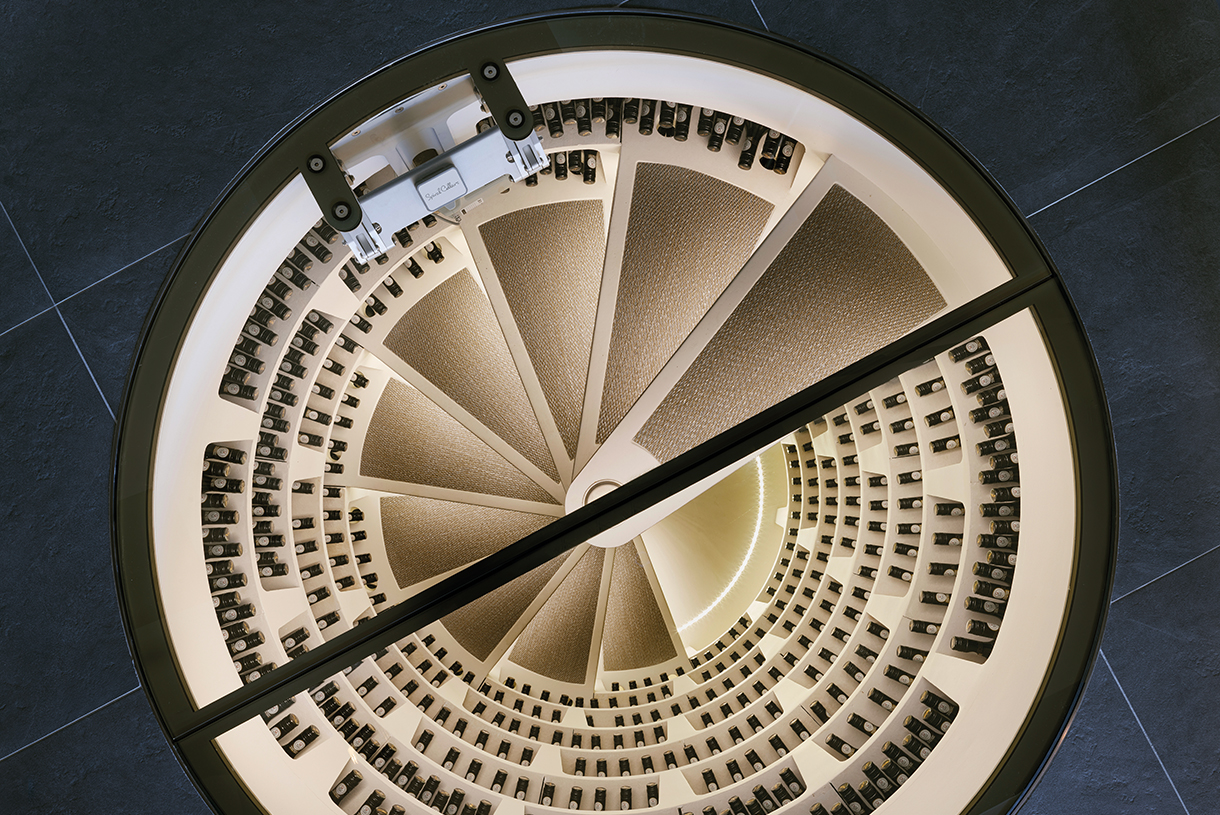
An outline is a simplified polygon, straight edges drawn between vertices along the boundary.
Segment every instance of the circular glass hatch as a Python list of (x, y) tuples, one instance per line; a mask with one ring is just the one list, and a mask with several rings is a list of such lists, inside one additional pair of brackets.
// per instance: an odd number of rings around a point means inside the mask
[(980, 812), (1017, 803), (1058, 740), (1095, 651), (1113, 564), (1115, 493), (1112, 447), (1101, 387), (1082, 331), (1043, 250), (997, 186), (950, 140), (893, 95), (824, 57), (741, 29), (665, 15), (594, 12), (514, 22), (452, 40), (391, 64), (296, 122), (237, 179), (186, 245), (149, 323), (123, 411), (116, 465), (115, 544), (126, 620), (145, 686), (174, 746), (208, 799), (222, 812), (407, 812), (429, 807), (450, 815), (616, 809), (692, 813)]

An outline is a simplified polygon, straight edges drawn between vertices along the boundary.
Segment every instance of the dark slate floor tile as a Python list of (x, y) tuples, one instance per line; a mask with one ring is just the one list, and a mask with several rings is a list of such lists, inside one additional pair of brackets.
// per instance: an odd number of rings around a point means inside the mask
[(1220, 551), (1213, 552), (1113, 604), (1102, 648), (1190, 813), (1216, 812), (1216, 792), (1220, 785), (1215, 734), (1220, 730), (1220, 651), (1215, 633), (1220, 629), (1220, 605), (1216, 601), (1216, 586), (1220, 584)]
[(141, 690), (136, 691), (0, 763), (0, 797), (7, 812), (46, 815), (57, 813), (111, 815), (115, 813), (173, 813), (177, 815), (209, 815), (210, 811), (172, 755)]
[(1172, 0), (1152, 5), (1118, 0), (1008, 4), (980, 13), (977, 4), (962, 0), (898, 4), (789, 3), (782, 0), (756, 0), (771, 30), (818, 48), (871, 75), (927, 113), (950, 132), (996, 176), (1024, 212), (1032, 212), (1220, 113), (1220, 10), (1212, 0)]
[(620, 7), (627, 10), (636, 9), (657, 9), (695, 14), (722, 19), (755, 29), (764, 29), (765, 26), (758, 12), (750, 0), (709, 0), (705, 2), (692, 2), (692, 0), (629, 0)]
[(182, 242), (178, 241), (116, 273), (112, 276), (61, 303), (60, 310), (109, 403), (117, 413), (120, 404), (132, 357), (148, 311), (158, 290), (169, 272)]
[[(256, 149), (299, 113), (385, 61), (437, 36), (546, 4), (416, 3), (391, 7), (359, 0), (284, 14), (229, 0), (194, 8), (148, 3), (110, 7), (26, 2), (5, 9), (5, 60), (0, 60), (0, 192), (57, 297), (64, 297), (186, 232)], [(1220, 112), (1215, 3), (1211, 2), (1036, 4), (985, 14), (964, 2), (868, 7), (759, 2), (770, 28), (855, 63), (920, 105), (979, 156), (1028, 212), (1037, 209)], [(1208, 493), (1207, 451), (1214, 448), (1217, 320), (1216, 135), (1212, 125), (1053, 207), (1034, 220), (1067, 278), (1096, 346), (1113, 406), (1123, 479), (1124, 533), (1117, 596), (1216, 544), (1216, 498)], [(53, 311), (0, 337), (0, 372), (12, 386), (3, 401), (11, 426), (1, 448), (13, 489), (3, 510), (9, 561), (23, 563), (23, 579), (0, 592), (0, 663), (19, 666), (0, 679), (0, 757), (97, 706), (134, 684), (111, 587), (106, 525), (106, 483), (111, 422)], [(1218, 551), (1114, 604), (1106, 652), (1193, 812), (1211, 812), (1218, 779), (1210, 765), (1218, 694), (1215, 604)], [(151, 812), (204, 812), (137, 692), (0, 763), (0, 809), (22, 812), (115, 812), (119, 801), (138, 801)], [(1177, 812), (1179, 807), (1109, 675), (1095, 679), (1068, 739), (1026, 812)], [(157, 257), (65, 303), (64, 312), (108, 396), (121, 386), (131, 341), (155, 286)], [(9, 290), (11, 254), (0, 233), (0, 332), (32, 312)], [(679, 7), (755, 25), (747, 3), (720, 2)], [(48, 27), (47, 16), (74, 24)]]
[(113, 422), (56, 313), (51, 310), (0, 337), (1, 411), (6, 418), (5, 431), (0, 437), (0, 461), (4, 462), (5, 500), (0, 506), (3, 560), (14, 568), (0, 595), (0, 664), (0, 755), (7, 754), (135, 686), (136, 680), (119, 616), (111, 568), (108, 519), (108, 474)]
[(1100, 366), (1113, 418), (1120, 469), (1122, 522), (1115, 598), (1216, 545), (1215, 530), (1220, 527), (1220, 500), (1216, 496), (1211, 450), (1217, 449), (1220, 433), (1215, 421), (1220, 384), (1220, 216), (1220, 120), (1182, 138), (1031, 219), (1057, 263), (1083, 319)]
[(1050, 766), (1021, 810), (1021, 815), (1062, 815), (1066, 813), (1106, 813), (1112, 815), (1163, 814), (1181, 810), (1175, 794), (1107, 667), (1099, 659), (1073, 723)]
[(50, 298), (38, 277), (8, 220), (0, 211), (0, 296), (0, 332), (7, 330), (52, 305)]
[[(234, 176), (272, 136), (306, 110), (390, 60), (443, 36), (502, 18), (548, 8), (542, 0), (514, 4), (422, 2), (390, 7), (374, 0), (321, 3), (301, 10), (229, 0), (193, 6), (147, 2), (109, 6), (61, 1), (4, 12), (5, 57), (0, 65), (0, 145), (4, 145), (0, 195), (54, 296), (59, 300), (190, 230)], [(46, 25), (47, 19), (72, 20), (70, 25)]]

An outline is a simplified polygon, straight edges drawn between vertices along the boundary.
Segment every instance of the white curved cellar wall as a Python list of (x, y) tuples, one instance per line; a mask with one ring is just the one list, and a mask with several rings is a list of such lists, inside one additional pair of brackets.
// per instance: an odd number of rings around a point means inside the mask
[[(919, 675), (953, 696), (963, 709), (951, 728), (923, 766), (887, 802), (888, 811), (932, 815), (962, 811), (985, 782), (1019, 732), (1040, 689), (1058, 640), (1058, 635), (1070, 594), (1077, 527), (1076, 474), (1061, 392), (1037, 324), (1029, 312), (1022, 312), (983, 332), (1000, 363), (1020, 443), (1022, 503), (1020, 555), (1001, 632), (991, 656), (981, 665), (934, 652)], [(972, 579), (963, 567), (954, 597), (966, 596), (962, 581)], [(950, 387), (953, 397), (961, 397), (960, 390)]]
[[(199, 707), (239, 687), (227, 649), (221, 639), (204, 574), (199, 516), (199, 465), (207, 444), (218, 441), (257, 438), (260, 415), (221, 399), (216, 392), (235, 338), (241, 335), (249, 309), (291, 248), (322, 214), (300, 175), (295, 177), (263, 210), (232, 250), (197, 309), (183, 342), (164, 398), (152, 469), (152, 504), (153, 558), (163, 617), (171, 642), (185, 644), (174, 651), (187, 687)], [(295, 611), (281, 622), (308, 608), (302, 592), (286, 590), (296, 596)], [(241, 517), (249, 518), (249, 490), (242, 494)], [(257, 603), (263, 611), (265, 592), (259, 592)], [(358, 304), (351, 298), (349, 314)]]
[[(708, 61), (655, 53), (585, 52), (513, 61), (513, 75), (529, 102), (589, 94), (593, 76), (602, 95), (676, 99), (732, 111), (783, 130), (804, 143), (810, 152), (835, 156), (882, 189), (891, 201), (878, 197), (868, 200), (888, 221), (928, 271), (950, 303), (960, 302), (1006, 280), (1008, 272), (986, 239), (937, 183), (891, 144), (837, 108), (781, 82)], [(322, 214), (299, 176), (272, 199), (221, 266), (183, 344), (176, 370), (208, 372), (206, 376), (175, 377), (167, 393), (154, 459), (153, 553), (162, 605), (172, 641), (191, 643), (177, 655), (191, 693), (201, 705), (237, 687), (226, 673), (209, 667), (229, 660), (211, 615), (198, 547), (180, 547), (181, 529), (190, 529), (197, 511), (197, 486), (191, 476), (171, 471), (183, 460), (197, 460), (207, 442), (254, 437), (258, 418), (217, 397), (215, 389), (231, 348), (229, 338), (239, 336), (246, 309), (232, 304), (252, 303), (284, 255)], [(351, 313), (359, 302), (335, 279), (313, 302), (322, 302), (324, 293), (340, 299), (332, 313)]]
[[(1069, 591), (1076, 525), (1075, 484), (1070, 441), (1057, 382), (1033, 317), (1025, 311), (985, 331), (988, 342), (999, 360), (1021, 441), (1023, 504), (1020, 566), (1000, 637), (988, 662), (980, 664), (934, 652), (918, 675), (954, 698), (963, 707), (954, 724), (919, 771), (893, 795), (886, 811), (936, 814), (962, 810), (986, 780), (1021, 727), (1039, 688), (1057, 639), (1048, 633), (1058, 631)], [(286, 758), (260, 721), (251, 722), (219, 740), (237, 766), (259, 767), (258, 778), (252, 787), (270, 809), (318, 798), (340, 774), (352, 753), (341, 740), (332, 738), (295, 762)], [(811, 741), (796, 747), (791, 757), (807, 784), (833, 777), (842, 767)], [(681, 801), (690, 789), (678, 770), (662, 772), (662, 811)], [(395, 731), (408, 738), (427, 718), (411, 706), (393, 713)], [(544, 744), (532, 768), (539, 773), (558, 772), (557, 751)], [(957, 488), (967, 494), (972, 469), (951, 463), (946, 474), (965, 480)], [(929, 461), (923, 467), (940, 492), (954, 489)], [(673, 744), (685, 736), (679, 716), (670, 732)], [(784, 703), (799, 699), (801, 690), (788, 682)], [(508, 799), (497, 811), (517, 812), (523, 807)], [(807, 808), (808, 795), (787, 807), (793, 812)], [(465, 689), (451, 682), (445, 687), (463, 693)], [(546, 682), (545, 678), (525, 676), (523, 681)], [(951, 390), (956, 406), (966, 402)], [(959, 582), (971, 579), (963, 568)], [(543, 809), (529, 804), (526, 812)]]
[[(199, 704), (214, 700), (239, 686), (216, 626), (203, 573), (198, 530), (198, 472), (195, 466), (208, 442), (255, 437), (259, 416), (216, 397), (216, 387), (231, 346), (246, 318), (245, 306), (256, 298), (273, 269), (321, 213), (298, 176), (268, 204), (222, 265), (183, 343), (176, 369), (204, 374), (175, 377), (167, 391), (154, 462), (153, 548), (166, 624), (173, 642), (190, 644), (176, 654), (189, 688)], [(1048, 361), (1039, 353), (1004, 353), (1004, 376), (1021, 432), (1028, 506), (1041, 508), (1025, 520), (1021, 565), (1002, 638), (985, 666), (933, 656), (922, 673), (952, 695), (957, 690), (964, 709), (954, 728), (932, 755), (926, 767), (895, 796), (906, 801), (936, 801), (936, 812), (954, 809), (945, 795), (969, 798), (986, 777), (946, 790), (944, 772), (959, 780), (967, 767), (993, 767), (1023, 720), (1054, 642), (1032, 636), (1058, 625), (1068, 588), (1075, 516), (1070, 450), (1058, 389)], [(580, 73), (614, 65), (593, 75), (605, 79), (604, 95), (663, 97), (734, 111), (784, 130), (818, 153), (834, 156), (882, 187), (889, 200), (868, 201), (879, 212), (891, 207), (892, 225), (927, 268), (950, 302), (959, 302), (1007, 279), (1007, 272), (983, 236), (935, 183), (891, 145), (837, 109), (783, 84), (694, 59), (651, 54), (635, 55), (627, 66), (624, 54), (573, 54), (514, 62), (513, 72), (530, 101), (590, 93), (587, 83), (574, 86)], [(308, 763), (288, 761), (260, 723), (252, 722), (221, 739), (235, 760), (243, 753), (261, 772), (253, 787), (260, 799), (275, 809), (274, 798), (294, 808), (325, 795), (325, 787), (307, 791), (308, 784), (329, 785), (335, 774), (303, 772)], [(269, 592), (251, 587), (272, 629), (308, 609), (300, 591)], [(986, 332), (997, 351), (1037, 340), (1032, 318), (1022, 314)], [(359, 302), (340, 285), (329, 285), (310, 304), (333, 296), (332, 313), (351, 313)], [(1011, 704), (972, 709), (969, 702), (984, 686), (991, 697), (1012, 691)], [(347, 754), (331, 745), (309, 760), (341, 768)], [(795, 759), (812, 771), (826, 760), (823, 751), (797, 750)], [(287, 479), (320, 476), (320, 458), (314, 472), (289, 472)], [(294, 454), (293, 468), (311, 459)], [(919, 793), (927, 785), (937, 785), (928, 798)]]

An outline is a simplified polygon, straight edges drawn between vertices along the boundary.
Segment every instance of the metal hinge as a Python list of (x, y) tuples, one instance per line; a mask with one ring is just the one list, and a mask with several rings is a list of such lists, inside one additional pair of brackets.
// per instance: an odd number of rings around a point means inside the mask
[(533, 127), (532, 117), (513, 78), (502, 61), (490, 59), (471, 71), (471, 79), (497, 127), (489, 129), (416, 167), (357, 200), (330, 149), (312, 152), (301, 170), (328, 223), (340, 232), (358, 262), (365, 263), (388, 252), (390, 235), (429, 214), (452, 207), (464, 197), (507, 176), (513, 181), (520, 181), (548, 166), (549, 160)]

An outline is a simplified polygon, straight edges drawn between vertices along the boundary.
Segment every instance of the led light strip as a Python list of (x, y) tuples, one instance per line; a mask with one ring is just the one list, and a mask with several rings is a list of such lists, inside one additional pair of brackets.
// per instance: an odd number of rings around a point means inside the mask
[(753, 554), (761, 532), (764, 514), (764, 485), (761, 455), (755, 460), (758, 476), (758, 511), (754, 533), (748, 549), (739, 567), (727, 586), (722, 591), (704, 610), (678, 628), (678, 633), (682, 632), (702, 619), (714, 609), (729, 594), (743, 574)]

